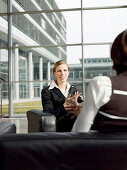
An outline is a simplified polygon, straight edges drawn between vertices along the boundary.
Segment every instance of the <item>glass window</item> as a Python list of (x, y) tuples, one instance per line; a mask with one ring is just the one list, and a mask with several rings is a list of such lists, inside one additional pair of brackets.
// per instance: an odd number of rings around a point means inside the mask
[(127, 15), (127, 11), (126, 8), (122, 8), (118, 9), (113, 9), (95, 10), (87, 10), (83, 12), (84, 24), (84, 42), (87, 43), (102, 43), (107, 42), (111, 43), (118, 34), (125, 29), (126, 29), (127, 25), (125, 21), (123, 20), (124, 16), (126, 19)]
[(96, 1), (90, 0), (83, 0), (83, 5), (84, 9), (86, 7), (102, 7), (113, 6), (111, 7), (115, 6), (118, 7), (116, 6), (123, 5), (127, 5), (127, 2), (124, 0), (116, 0), (118, 1), (114, 0), (108, 0), (110, 1), (104, 0), (94, 0)]
[[(127, 16), (127, 12), (126, 8), (127, 2), (124, 0), (114, 0), (110, 1), (104, 0), (53, 0), (33, 0), (35, 1), (27, 0), (18, 0), (12, 1), (12, 11), (17, 13), (7, 16), (7, 0), (1, 0), (0, 11), (0, 77), (7, 81), (2, 84), (3, 93), (2, 93), (4, 106), (3, 112), (8, 114), (8, 106), (13, 110), (13, 114), (23, 114), (31, 108), (42, 108), (40, 97), (42, 88), (48, 86), (53, 79), (52, 69), (55, 62), (62, 59), (68, 62), (70, 69), (70, 73), (68, 81), (72, 84), (76, 85), (79, 91), (84, 94), (85, 90), (88, 85), (91, 78), (102, 75), (107, 76), (114, 74), (112, 70), (112, 62), (110, 58), (110, 51), (113, 40), (120, 32), (127, 28), (127, 23), (125, 19)], [(8, 17), (12, 18), (12, 27), (8, 26)], [(9, 94), (12, 94), (11, 98), (8, 99)], [(12, 42), (7, 40), (12, 37)], [(8, 52), (8, 44), (10, 48)], [(9, 30), (9, 36), (7, 35)], [(7, 104), (9, 99), (9, 105)], [(12, 101), (10, 101), (12, 97)]]

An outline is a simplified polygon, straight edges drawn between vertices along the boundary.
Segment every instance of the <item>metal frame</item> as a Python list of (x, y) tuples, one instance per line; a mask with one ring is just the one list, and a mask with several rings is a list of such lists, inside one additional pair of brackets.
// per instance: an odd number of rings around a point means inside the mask
[(8, 0), (7, 3), (8, 1), (8, 9), (7, 7), (8, 13), (8, 88), (9, 104), (9, 117), (12, 117), (13, 115), (13, 105), (12, 90), (12, 47), (11, 49), (12, 45), (12, 14), (11, 16), (12, 8), (12, 0)]
[[(127, 8), (127, 5), (119, 6), (109, 6), (93, 7), (83, 8), (83, 0), (80, 0), (81, 4), (81, 8), (76, 8), (62, 9), (50, 10), (34, 11), (16, 12), (12, 12), (12, 0), (7, 0), (8, 5), (7, 12), (8, 13), (0, 13), (0, 16), (7, 16), (8, 18), (8, 47), (6, 48), (7, 47), (0, 48), (1, 49), (8, 49), (8, 85), (9, 103), (9, 115), (10, 117), (14, 116), (13, 111), (13, 106), (12, 89), (12, 53), (12, 49), (19, 48), (33, 48), (44, 47), (48, 48), (55, 47), (74, 46), (81, 46), (82, 52), (82, 69), (83, 77), (82, 81), (83, 85), (83, 91), (85, 94), (85, 90), (84, 73), (84, 46), (87, 45), (109, 45), (113, 42), (97, 43), (84, 43), (83, 34), (84, 36), (83, 29), (83, 11), (88, 10), (97, 10), (110, 9), (114, 9)], [(16, 15), (33, 14), (47, 13), (60, 12), (66, 12), (68, 11), (81, 11), (81, 43), (76, 44), (61, 44), (57, 45), (37, 46), (23, 46), (13, 47), (12, 44), (12, 15)], [(43, 82), (44, 81), (37, 81), (39, 82)], [(49, 82), (47, 81), (49, 80), (45, 81), (44, 82)], [(27, 82), (26, 80), (25, 82)], [(35, 82), (34, 80), (33, 82)]]
[[(47, 10), (34, 11), (30, 11), (20, 12), (10, 12), (10, 15), (16, 15), (31, 14), (35, 14), (46, 13), (61, 12), (75, 11), (79, 11), (84, 10), (82, 11), (87, 10), (96, 10), (111, 9), (116, 9), (123, 8), (127, 8), (127, 5), (113, 6), (107, 6), (93, 7), (88, 7), (84, 8), (82, 7), (83, 5), (81, 7), (82, 8), (76, 8), (62, 9)], [(0, 16), (6, 16), (9, 14), (5, 13), (0, 13)], [(81, 4), (83, 4), (82, 1), (83, 0), (79, 0), (81, 1)]]

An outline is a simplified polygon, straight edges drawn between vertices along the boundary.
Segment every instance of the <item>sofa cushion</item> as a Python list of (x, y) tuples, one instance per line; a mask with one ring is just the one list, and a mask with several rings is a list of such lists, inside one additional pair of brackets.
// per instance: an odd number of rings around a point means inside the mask
[(123, 170), (127, 169), (127, 134), (125, 133), (104, 134), (98, 133), (58, 133), (56, 132), (52, 133), (46, 132), (44, 133), (40, 133), (8, 135), (4, 135), (0, 136), (0, 147), (1, 167), (5, 170), (20, 170), (24, 169), (29, 170), (51, 170), (49, 169), (56, 170)]
[(17, 133), (16, 132), (16, 127), (14, 123), (8, 122), (0, 122), (0, 135), (3, 134)]

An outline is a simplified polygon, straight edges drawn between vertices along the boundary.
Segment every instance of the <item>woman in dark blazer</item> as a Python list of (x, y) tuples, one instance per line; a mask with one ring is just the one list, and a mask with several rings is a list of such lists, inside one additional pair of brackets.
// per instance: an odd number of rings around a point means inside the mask
[[(53, 73), (55, 80), (51, 82), (50, 86), (46, 87), (47, 88), (42, 89), (41, 96), (42, 101), (43, 109), (44, 112), (48, 112), (53, 114), (56, 116), (57, 124), (57, 131), (64, 132), (71, 131), (73, 125), (76, 119), (76, 118), (73, 113), (68, 113), (70, 112), (66, 111), (66, 106), (70, 104), (71, 101), (71, 104), (80, 104), (78, 105), (80, 106), (83, 101), (79, 95), (80, 95), (75, 87), (76, 86), (71, 86), (67, 81), (67, 80), (69, 73), (69, 67), (67, 63), (62, 60), (56, 62), (53, 69)], [(72, 93), (73, 93), (73, 97), (71, 97)], [(70, 94), (71, 92), (71, 96)], [(79, 107), (79, 109), (81, 108)]]

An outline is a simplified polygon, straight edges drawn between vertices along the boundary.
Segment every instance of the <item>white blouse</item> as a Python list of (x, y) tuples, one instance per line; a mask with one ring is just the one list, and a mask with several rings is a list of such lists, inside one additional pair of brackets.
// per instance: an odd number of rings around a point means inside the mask
[(68, 96), (70, 87), (72, 86), (67, 82), (67, 88), (65, 92), (65, 93), (58, 87), (54, 80), (53, 80), (50, 85), (49, 88), (49, 90), (54, 88), (55, 87), (59, 89), (65, 97), (66, 98)]
[(112, 92), (112, 86), (110, 78), (105, 76), (100, 76), (93, 78), (89, 84), (86, 93), (85, 100), (82, 107), (83, 107), (79, 115), (76, 120), (72, 129), (72, 131), (79, 132), (88, 132), (90, 130), (96, 115), (100, 107), (107, 103), (110, 99)]

